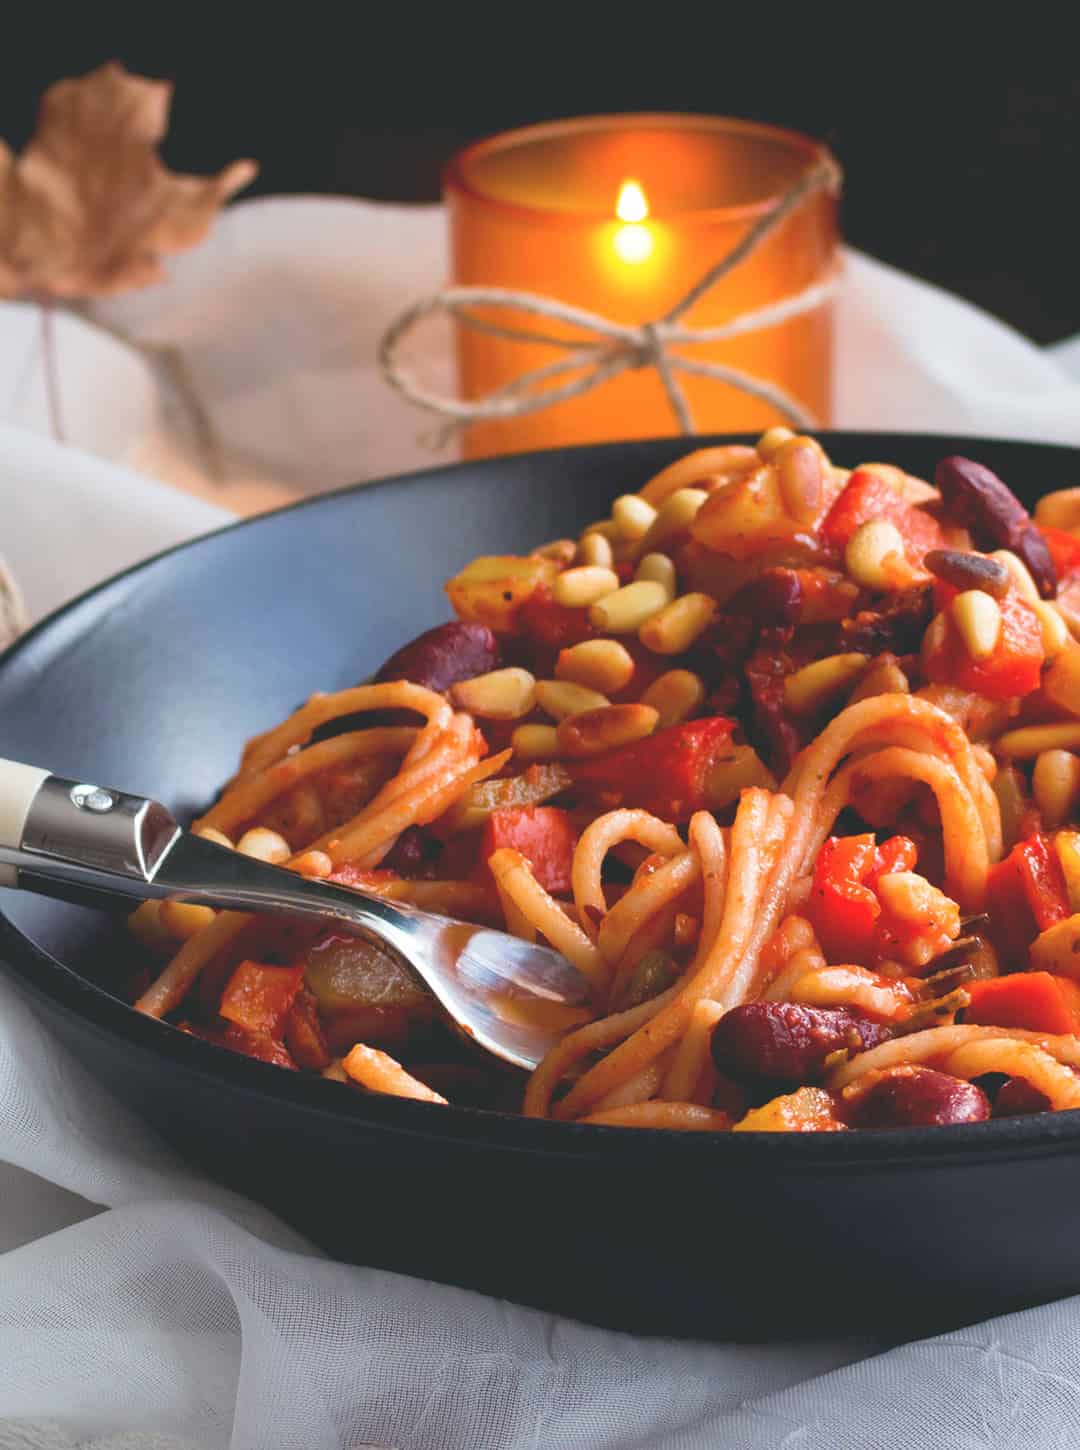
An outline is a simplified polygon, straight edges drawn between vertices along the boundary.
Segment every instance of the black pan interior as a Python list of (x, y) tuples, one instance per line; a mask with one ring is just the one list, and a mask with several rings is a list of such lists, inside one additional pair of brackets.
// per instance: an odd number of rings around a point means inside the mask
[[(442, 582), (476, 554), (526, 551), (546, 539), (573, 534), (687, 448), (671, 439), (532, 454), (452, 467), (335, 494), (240, 525), (170, 552), (103, 586), (44, 623), (0, 660), (0, 754), (156, 797), (185, 818), (204, 805), (234, 767), (241, 743), (317, 690), (335, 690), (366, 678), (399, 644), (449, 615)], [(604, 1174), (647, 1153), (690, 1174), (735, 1171), (761, 1171), (774, 1183), (800, 1163), (786, 1190), (825, 1222), (819, 1187), (837, 1173), (923, 1161), (932, 1175), (934, 1164), (1075, 1151), (1080, 1132), (1072, 1114), (927, 1133), (843, 1135), (843, 1141), (658, 1141), (661, 1135), (574, 1129), (473, 1112), (327, 1098), (328, 1085), (233, 1057), (133, 1015), (113, 997), (115, 963), (99, 915), (6, 890), (1, 893), (0, 954), (70, 1042), (116, 1088), (147, 1081), (146, 1111), (177, 1141), (226, 1177), (269, 1201), (339, 1254), (474, 1284), (618, 1324), (700, 1333), (754, 1322), (768, 1334), (777, 1293), (754, 1311), (690, 1307), (685, 1290), (672, 1294), (670, 1264), (643, 1302), (614, 1289), (619, 1273), (612, 1263), (586, 1285), (581, 1265), (598, 1262), (596, 1244), (578, 1246), (575, 1272), (542, 1281), (477, 1243), (471, 1253), (450, 1243), (422, 1254), (402, 1243), (375, 1251), (324, 1205), (316, 1213), (302, 1182), (275, 1186), (247, 1151), (238, 1166), (227, 1104), (255, 1143), (257, 1121), (272, 1135), (275, 1113), (310, 1112), (327, 1144), (363, 1125), (382, 1142), (425, 1141), (440, 1156), (467, 1145), (471, 1164), (487, 1151), (545, 1155)], [(872, 460), (897, 462), (925, 477), (944, 454), (961, 452), (993, 466), (1025, 499), (1080, 481), (1080, 450), (969, 438), (837, 433), (822, 438), (834, 461), (849, 466)], [(205, 1098), (221, 1106), (218, 1135), (195, 1132), (166, 1086), (171, 1072), (188, 1083), (189, 1106)], [(1049, 1257), (1042, 1269), (1002, 1289), (1008, 1303), (1046, 1296), (1062, 1287)], [(1080, 1289), (1080, 1251), (1069, 1273)]]

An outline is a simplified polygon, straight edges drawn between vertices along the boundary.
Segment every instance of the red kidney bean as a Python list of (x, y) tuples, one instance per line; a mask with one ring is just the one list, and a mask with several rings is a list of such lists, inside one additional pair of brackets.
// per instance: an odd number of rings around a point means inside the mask
[(740, 619), (748, 619), (760, 627), (783, 627), (797, 624), (800, 616), (802, 597), (801, 581), (796, 571), (785, 567), (775, 567), (766, 570), (755, 579), (738, 590), (725, 606), (724, 614)]
[(876, 1129), (946, 1125), (982, 1121), (990, 1118), (991, 1110), (988, 1097), (976, 1084), (923, 1066), (903, 1065), (890, 1070), (849, 1104), (849, 1117), (853, 1126), (863, 1129)]
[(848, 1008), (817, 1008), (799, 1004), (760, 1002), (744, 1004), (731, 1010), (716, 1024), (712, 1039), (712, 1056), (719, 1071), (737, 1079), (799, 1084), (816, 1080), (824, 1073), (826, 1057), (843, 1048), (860, 1051), (876, 1046), (890, 1035), (888, 1028)]
[(790, 714), (785, 703), (784, 686), (785, 677), (794, 669), (794, 663), (784, 649), (782, 639), (769, 637), (779, 635), (779, 631), (765, 631), (760, 647), (744, 662), (742, 673), (748, 687), (752, 708), (750, 738), (759, 743), (759, 749), (770, 768), (781, 778), (786, 775), (794, 758), (805, 742), (804, 735), (809, 733), (809, 726), (800, 726)]
[(990, 468), (960, 456), (950, 456), (940, 461), (935, 472), (935, 484), (941, 492), (945, 511), (949, 518), (969, 529), (976, 547), (1005, 548), (1017, 554), (1027, 566), (1042, 596), (1051, 599), (1056, 592), (1057, 582), (1056, 572), (1043, 536), (1033, 524), (1027, 511), (1005, 483)]
[(378, 682), (405, 680), (443, 693), (455, 684), (495, 669), (499, 666), (500, 654), (496, 637), (486, 625), (471, 622), (451, 621), (428, 630), (397, 651), (379, 670), (374, 679)]
[[(486, 625), (470, 622), (450, 621), (425, 632), (394, 653), (373, 677), (376, 683), (405, 680), (444, 693), (454, 684), (497, 668), (500, 663), (500, 650), (495, 635)], [(400, 710), (385, 710), (344, 716), (317, 728), (312, 737), (312, 743), (368, 726), (407, 725), (420, 723), (415, 712)]]
[(1050, 1110), (1050, 1103), (1047, 1097), (1022, 1078), (1009, 1078), (1001, 1087), (994, 1098), (993, 1113), (994, 1118), (1033, 1114)]
[(933, 616), (933, 586), (915, 586), (888, 596), (880, 610), (864, 610), (842, 622), (837, 633), (836, 652), (856, 651), (876, 656), (886, 652), (900, 656), (919, 653), (924, 632)]
[(422, 874), (438, 853), (439, 847), (421, 827), (411, 826), (400, 834), (397, 840), (382, 862), (382, 866), (403, 876), (411, 878)]

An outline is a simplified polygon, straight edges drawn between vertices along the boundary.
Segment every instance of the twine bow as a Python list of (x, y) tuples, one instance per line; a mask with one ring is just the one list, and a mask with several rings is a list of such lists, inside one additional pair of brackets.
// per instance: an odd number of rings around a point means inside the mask
[[(436, 448), (476, 422), (525, 416), (584, 394), (627, 371), (655, 367), (682, 433), (695, 432), (693, 416), (678, 374), (708, 377), (768, 403), (802, 431), (818, 425), (807, 407), (776, 383), (720, 362), (699, 360), (671, 350), (674, 346), (712, 343), (771, 327), (821, 306), (834, 292), (838, 279), (835, 273), (795, 294), (737, 316), (717, 327), (694, 329), (681, 322), (685, 314), (722, 279), (747, 259), (809, 195), (823, 188), (838, 194), (843, 177), (833, 158), (824, 158), (808, 171), (663, 317), (634, 327), (548, 297), (501, 287), (451, 287), (415, 302), (394, 320), (379, 343), (378, 362), (385, 380), (411, 402), (447, 420), (431, 437)], [(473, 330), (509, 340), (542, 344), (562, 350), (568, 355), (526, 373), (483, 397), (468, 401), (426, 390), (396, 357), (403, 338), (424, 318), (443, 312)], [(576, 337), (556, 336), (536, 328), (506, 326), (475, 314), (475, 307), (510, 308), (521, 314), (563, 322), (579, 330)]]

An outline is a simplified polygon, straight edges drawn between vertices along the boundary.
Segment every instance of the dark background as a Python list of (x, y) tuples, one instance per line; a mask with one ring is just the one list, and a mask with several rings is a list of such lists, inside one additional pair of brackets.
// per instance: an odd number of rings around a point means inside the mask
[(1065, 8), (1009, 7), (996, 25), (988, 5), (910, 9), (893, 27), (875, 15), (856, 21), (847, 6), (820, 7), (815, 14), (772, 6), (760, 21), (715, 1), (708, 6), (608, 6), (581, 1), (576, 7), (460, 7), (450, 17), (435, 8), (288, 7), (279, 25), (264, 11), (155, 10), (171, 18), (134, 26), (110, 22), (107, 7), (77, 26), (65, 8), (21, 15), (0, 46), (0, 135), (17, 148), (32, 130), (36, 97), (48, 83), (116, 56), (131, 68), (175, 80), (177, 91), (165, 158), (178, 170), (209, 171), (240, 155), (254, 156), (263, 167), (253, 192), (331, 192), (397, 200), (434, 200), (443, 161), (463, 142), (506, 127), (561, 116), (618, 110), (684, 110), (748, 116), (792, 126), (829, 141), (847, 170), (844, 231), (854, 245), (964, 295), (1043, 343), (1080, 330), (1080, 206), (1080, 69), (1058, 20)]

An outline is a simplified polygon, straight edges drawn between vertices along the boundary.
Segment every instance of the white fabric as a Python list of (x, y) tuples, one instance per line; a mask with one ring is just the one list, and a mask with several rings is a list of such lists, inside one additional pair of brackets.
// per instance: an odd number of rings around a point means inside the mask
[[(266, 1213), (195, 1176), (80, 1070), (0, 977), (0, 1447), (118, 1450), (235, 1446), (239, 1450), (327, 1450), (373, 1444), (411, 1450), (780, 1450), (939, 1450), (1063, 1450), (1080, 1439), (1080, 1302), (1072, 1300), (923, 1343), (891, 1348), (865, 1341), (750, 1346), (690, 1344), (617, 1336), (464, 1292), (325, 1261)], [(186, 259), (174, 283), (111, 306), (112, 321), (191, 343), (209, 404), (228, 446), (231, 483), (217, 495), (236, 505), (252, 501), (242, 488), (308, 490), (420, 462), (414, 417), (398, 414), (366, 373), (375, 310), (382, 316), (440, 280), (439, 214), (343, 203), (269, 201), (234, 208), (204, 252)], [(87, 452), (50, 442), (40, 388), (39, 320), (29, 308), (0, 307), (0, 542), (37, 615), (132, 560), (218, 524), (225, 512), (121, 467), (134, 462), (174, 482), (195, 465), (153, 368), (76, 319), (57, 319), (67, 435)], [(841, 308), (839, 425), (1080, 439), (1080, 344), (1045, 355), (982, 313), (866, 258), (851, 255)], [(343, 319), (336, 267), (362, 297), (369, 328)]]
[[(439, 206), (407, 207), (324, 198), (266, 198), (231, 206), (205, 245), (172, 261), (168, 283), (97, 304), (93, 313), (103, 325), (154, 347), (179, 346), (221, 446), (224, 481), (208, 482), (187, 411), (159, 365), (81, 319), (61, 312), (53, 318), (60, 420), (66, 442), (192, 490), (240, 513), (341, 484), (429, 466), (453, 455), (432, 453), (419, 440), (432, 423), (384, 385), (374, 364), (376, 341), (403, 306), (442, 285), (447, 270), (444, 214)], [(1074, 441), (1080, 436), (1080, 381), (1013, 330), (961, 300), (849, 249), (839, 305), (835, 426), (983, 434)], [(0, 419), (48, 435), (51, 429), (41, 313), (31, 305), (0, 304)], [(404, 359), (435, 389), (452, 387), (450, 332), (434, 321), (407, 341)]]

